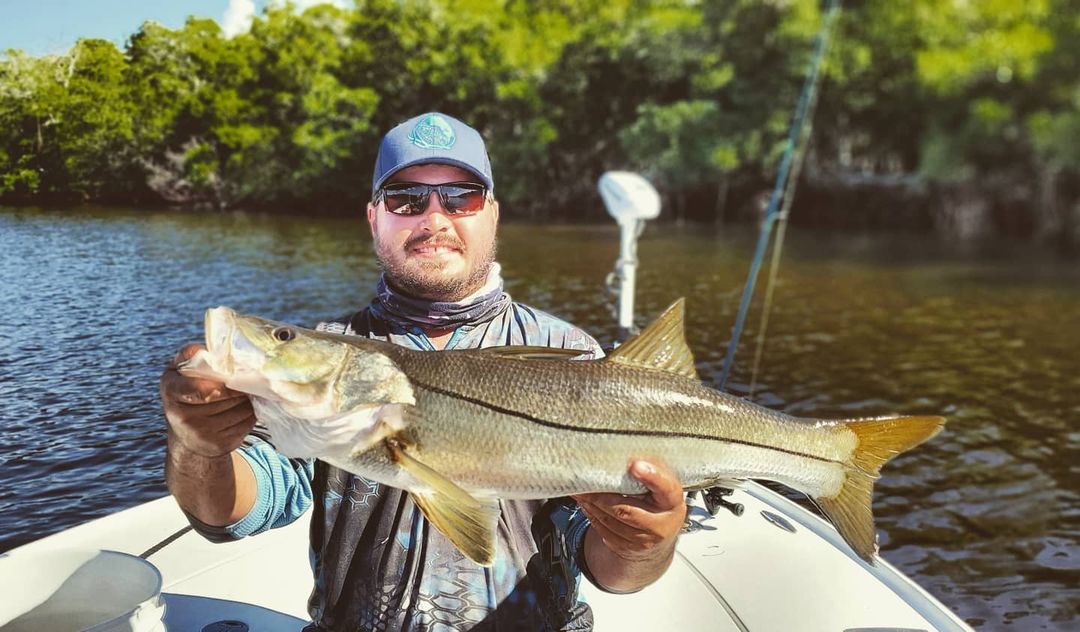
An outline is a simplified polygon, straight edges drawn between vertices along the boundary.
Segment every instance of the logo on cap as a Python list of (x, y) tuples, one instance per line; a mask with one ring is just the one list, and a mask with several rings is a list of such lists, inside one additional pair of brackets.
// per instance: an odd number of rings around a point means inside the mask
[(456, 143), (456, 135), (449, 122), (437, 114), (433, 114), (422, 119), (416, 124), (409, 136), (409, 140), (416, 146), (425, 149), (450, 149)]

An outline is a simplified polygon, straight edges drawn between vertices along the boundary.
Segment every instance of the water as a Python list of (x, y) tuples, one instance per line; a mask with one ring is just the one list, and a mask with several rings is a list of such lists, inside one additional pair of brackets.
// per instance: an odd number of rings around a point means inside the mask
[[(1006, 630), (1076, 630), (1080, 623), (1080, 268), (1019, 247), (964, 252), (923, 238), (813, 234), (795, 229), (790, 232), (754, 400), (795, 414), (846, 417), (901, 412), (947, 414), (947, 432), (887, 466), (874, 505), (884, 556), (978, 628)], [(349, 312), (369, 301), (377, 274), (363, 220), (87, 209), (58, 212), (0, 208), (0, 536), (1, 551), (163, 494), (164, 425), (157, 396), (157, 379), (165, 363), (182, 343), (199, 340), (204, 308), (221, 304), (301, 325)], [(687, 296), (689, 337), (702, 379), (716, 384), (756, 235), (746, 230), (650, 227), (641, 241), (638, 310), (643, 322), (679, 296)], [(499, 257), (513, 297), (577, 322), (607, 345), (616, 333), (610, 298), (599, 290), (618, 253), (615, 227), (507, 226), (502, 227)], [(747, 394), (760, 306), (755, 305), (729, 386), (734, 393)]]

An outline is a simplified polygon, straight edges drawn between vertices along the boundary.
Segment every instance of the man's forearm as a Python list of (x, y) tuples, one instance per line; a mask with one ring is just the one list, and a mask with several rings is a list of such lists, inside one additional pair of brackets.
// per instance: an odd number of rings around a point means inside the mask
[(234, 523), (245, 516), (254, 505), (257, 489), (254, 475), (246, 460), (236, 451), (216, 457), (208, 457), (190, 451), (172, 437), (170, 432), (165, 470), (166, 485), (181, 507), (206, 524), (214, 526), (225, 526)]
[(591, 528), (585, 533), (584, 551), (585, 559), (593, 579), (603, 588), (614, 593), (628, 593), (637, 591), (653, 583), (668, 569), (674, 556), (675, 542), (667, 543), (639, 558), (625, 559), (617, 555), (606, 546), (596, 529)]

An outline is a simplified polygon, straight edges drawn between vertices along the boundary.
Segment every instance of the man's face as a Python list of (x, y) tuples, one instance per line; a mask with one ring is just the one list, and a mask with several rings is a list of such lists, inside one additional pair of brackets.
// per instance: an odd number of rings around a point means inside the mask
[[(498, 203), (493, 200), (486, 201), (483, 209), (475, 213), (458, 215), (447, 213), (437, 194), (431, 194), (422, 213), (408, 216), (394, 214), (388, 211), (384, 201), (368, 203), (367, 214), (379, 262), (392, 285), (410, 294), (431, 300), (454, 301), (464, 298), (482, 287), (495, 256)], [(424, 164), (405, 168), (395, 173), (386, 183), (404, 183), (439, 184), (455, 182), (479, 182), (478, 178), (466, 170), (448, 165)]]

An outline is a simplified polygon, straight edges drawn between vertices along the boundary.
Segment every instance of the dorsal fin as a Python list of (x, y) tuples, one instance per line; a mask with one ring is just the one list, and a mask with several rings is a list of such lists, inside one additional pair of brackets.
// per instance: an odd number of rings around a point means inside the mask
[(468, 350), (476, 353), (528, 360), (568, 359), (590, 354), (588, 350), (522, 345), (491, 347), (473, 350)]
[(685, 298), (680, 298), (669, 307), (642, 332), (614, 350), (607, 358), (611, 361), (631, 365), (668, 371), (694, 379), (698, 379), (693, 356), (685, 340), (684, 326)]

